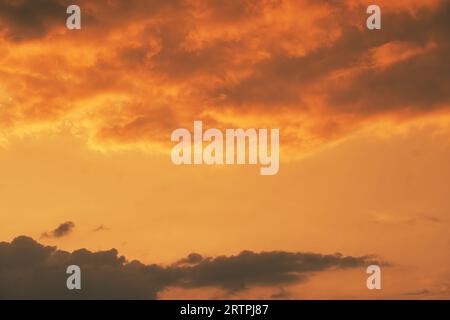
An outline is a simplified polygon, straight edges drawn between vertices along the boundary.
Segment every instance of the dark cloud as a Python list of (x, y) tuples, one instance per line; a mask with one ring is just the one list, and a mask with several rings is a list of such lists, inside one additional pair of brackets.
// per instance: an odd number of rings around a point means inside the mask
[[(19, 1), (0, 0), (0, 36), (10, 40), (39, 40), (33, 48), (16, 55), (17, 42), (3, 48), (0, 79), (11, 101), (4, 102), (12, 107), (0, 110), (0, 120), (3, 126), (10, 129), (40, 122), (51, 123), (76, 114), (75, 124), (84, 127), (87, 121), (91, 142), (105, 145), (152, 143), (166, 146), (172, 129), (191, 124), (193, 119), (210, 117), (207, 122), (218, 127), (229, 126), (224, 119), (231, 118), (235, 124), (245, 115), (258, 119), (260, 114), (274, 116), (272, 125), (295, 133), (283, 140), (298, 150), (308, 145), (325, 143), (351, 133), (379, 115), (415, 115), (448, 107), (450, 102), (450, 45), (448, 39), (450, 28), (450, 1), (437, 0), (438, 6), (417, 2), (410, 7), (406, 2), (398, 5), (394, 2), (382, 1), (382, 30), (370, 31), (365, 28), (366, 10), (364, 1), (263, 0), (229, 1), (218, 0), (202, 2), (185, 0), (143, 1), (81, 0), (74, 2), (82, 7), (82, 32), (65, 32), (66, 7), (70, 2), (63, 0)], [(373, 52), (396, 44), (391, 56), (400, 58), (387, 65), (376, 65)], [(88, 59), (72, 59), (83, 52)], [(58, 38), (46, 37), (57, 29)], [(55, 39), (64, 45), (64, 50), (55, 45)], [(85, 106), (86, 112), (72, 112)], [(417, 52), (404, 58), (408, 50)], [(292, 12), (298, 12), (298, 18), (292, 16)], [(17, 66), (17, 70), (11, 70), (10, 65)]]
[[(31, 298), (46, 299), (156, 299), (159, 292), (169, 287), (197, 288), (202, 287), (218, 287), (231, 292), (257, 286), (276, 286), (287, 285), (303, 281), (313, 274), (331, 269), (357, 268), (374, 263), (369, 256), (358, 257), (344, 256), (340, 254), (326, 255), (311, 253), (294, 253), (278, 251), (256, 253), (247, 250), (235, 256), (203, 257), (198, 254), (192, 254), (172, 265), (164, 266), (153, 264), (144, 264), (138, 261), (128, 261), (114, 249), (106, 251), (92, 252), (82, 248), (71, 253), (49, 246), (45, 246), (25, 236), (21, 236), (8, 243), (4, 242), (0, 243), (0, 299), (27, 299)], [(66, 268), (70, 265), (79, 265), (82, 271), (82, 289), (71, 291), (66, 289)]]
[(380, 214), (375, 214), (370, 220), (370, 222), (382, 225), (408, 225), (412, 226), (414, 225), (426, 223), (439, 224), (446, 222), (445, 221), (434, 216), (425, 214), (410, 215), (406, 215), (400, 216), (402, 215)]
[(182, 268), (183, 272), (182, 282), (184, 286), (189, 287), (218, 286), (232, 291), (237, 290), (243, 290), (249, 286), (260, 285), (272, 285), (285, 284), (302, 281), (306, 279), (310, 273), (323, 271), (333, 268), (353, 268), (363, 266), (369, 259), (369, 257), (345, 257), (339, 254), (329, 255), (324, 255), (312, 253), (293, 253), (280, 251), (256, 253), (249, 251), (245, 251), (235, 256), (222, 256), (214, 258), (204, 258), (193, 266)]
[(174, 264), (178, 266), (183, 265), (190, 265), (199, 263), (204, 260), (203, 256), (197, 253), (191, 253), (185, 258), (181, 259), (177, 262)]
[[(330, 112), (365, 114), (381, 113), (389, 110), (409, 109), (420, 111), (433, 110), (450, 102), (450, 44), (447, 37), (450, 32), (450, 2), (443, 0), (437, 10), (422, 9), (414, 15), (406, 11), (398, 12), (383, 12), (383, 20), (382, 30), (378, 32), (369, 31), (341, 20), (342, 36), (331, 44), (310, 52), (303, 56), (291, 56), (274, 48), (271, 59), (265, 60), (255, 65), (253, 75), (238, 83), (216, 87), (211, 93), (212, 97), (222, 95), (227, 98), (220, 101), (229, 105), (256, 104), (267, 107), (285, 105), (300, 108), (306, 108), (303, 98), (307, 89), (321, 82), (320, 90), (314, 91), (315, 95), (324, 97)], [(433, 41), (436, 45), (436, 49), (396, 63), (386, 69), (368, 68), (364, 63), (369, 57), (371, 50), (393, 42), (401, 42), (422, 47)], [(343, 78), (336, 82), (326, 82), (326, 77), (334, 72), (353, 69), (358, 70), (357, 74), (349, 78)], [(358, 11), (351, 11), (345, 6), (335, 8), (337, 19), (358, 15)]]
[(75, 226), (74, 222), (70, 221), (68, 221), (61, 224), (55, 229), (49, 232), (44, 232), (42, 235), (42, 237), (46, 238), (51, 237), (59, 238), (67, 235), (72, 232), (72, 231), (75, 227)]
[(6, 30), (7, 38), (14, 41), (20, 40), (38, 38), (47, 34), (47, 32), (58, 25), (65, 26), (65, 19), (67, 18), (66, 9), (69, 4), (70, 6), (70, 1), (48, 0), (22, 1), (16, 1), (0, 0), (0, 30)]

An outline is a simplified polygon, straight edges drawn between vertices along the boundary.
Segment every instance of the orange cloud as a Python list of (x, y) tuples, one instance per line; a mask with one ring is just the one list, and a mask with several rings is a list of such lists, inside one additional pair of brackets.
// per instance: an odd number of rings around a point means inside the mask
[(449, 102), (450, 73), (448, 36), (450, 7), (446, 1), (379, 1), (383, 11), (383, 30), (373, 32), (365, 29), (366, 1), (352, 0), (336, 2), (310, 1), (180, 1), (77, 1), (83, 11), (83, 26), (81, 31), (67, 31), (64, 26), (66, 0), (45, 0), (33, 11), (25, 1), (11, 1), (0, 4), (0, 122), (3, 141), (11, 135), (53, 129), (69, 124), (74, 131), (86, 134), (91, 145), (98, 148), (123, 147), (163, 148), (169, 143), (170, 132), (177, 127), (190, 127), (194, 119), (203, 119), (209, 126), (225, 127), (232, 126), (279, 127), (286, 147), (301, 153), (349, 135), (374, 120), (380, 121), (401, 115), (420, 117), (425, 113), (448, 110)]

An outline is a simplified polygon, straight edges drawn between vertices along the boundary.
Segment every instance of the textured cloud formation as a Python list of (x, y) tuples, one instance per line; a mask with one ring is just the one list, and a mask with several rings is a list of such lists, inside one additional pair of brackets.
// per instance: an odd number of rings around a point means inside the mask
[(140, 147), (159, 149), (168, 145), (171, 131), (179, 127), (190, 127), (194, 119), (203, 119), (206, 125), (218, 127), (280, 127), (284, 146), (301, 151), (341, 138), (360, 128), (385, 119), (416, 118), (426, 113), (447, 112), (450, 104), (450, 45), (448, 39), (450, 28), (450, 2), (443, 0), (377, 1), (382, 8), (382, 31), (368, 31), (365, 27), (367, 1), (360, 0), (328, 1), (295, 0), (231, 1), (166, 0), (156, 1), (76, 1), (83, 11), (82, 31), (67, 31), (64, 24), (66, 0), (42, 0), (32, 6), (26, 1), (0, 1), (0, 139), (7, 140), (10, 135), (67, 127), (76, 134), (84, 133), (92, 146), (101, 148)]
[[(316, 273), (332, 269), (358, 268), (373, 263), (370, 256), (354, 257), (337, 254), (327, 255), (312, 253), (295, 253), (278, 251), (257, 253), (245, 251), (235, 256), (203, 257), (198, 254), (192, 254), (174, 264), (167, 266), (153, 264), (147, 265), (137, 261), (128, 261), (114, 249), (106, 251), (92, 252), (82, 248), (71, 253), (53, 247), (41, 245), (29, 237), (21, 236), (8, 243), (4, 242), (0, 243), (0, 299), (26, 299), (30, 298), (49, 299), (155, 299), (160, 291), (168, 287), (198, 288), (203, 287), (219, 287), (233, 292), (256, 286), (276, 286), (297, 283)], [(66, 267), (74, 264), (80, 266), (82, 273), (82, 288), (79, 292), (66, 290)]]

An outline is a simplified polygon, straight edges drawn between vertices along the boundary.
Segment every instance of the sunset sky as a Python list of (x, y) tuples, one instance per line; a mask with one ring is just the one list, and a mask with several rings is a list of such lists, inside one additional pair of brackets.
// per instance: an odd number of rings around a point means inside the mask
[[(117, 297), (157, 298), (410, 299), (450, 299), (450, 2), (446, 0), (217, 0), (211, 1), (189, 0), (122, 1), (0, 0), (0, 298), (23, 297), (11, 288), (8, 279), (19, 279), (50, 266), (58, 273), (59, 251), (39, 245), (54, 246), (68, 253), (86, 247), (86, 269), (97, 270), (96, 251), (106, 251), (114, 264), (114, 277), (131, 279), (117, 285)], [(258, 166), (175, 166), (170, 159), (171, 132), (179, 127), (192, 130), (193, 120), (201, 120), (206, 128), (280, 128), (280, 170), (276, 176), (260, 176)], [(373, 260), (382, 264), (382, 290), (367, 290), (366, 265)], [(82, 30), (66, 29), (66, 7), (71, 4), (79, 5), (82, 12)], [(382, 30), (366, 29), (367, 5), (378, 4), (382, 11)], [(35, 296), (45, 296), (47, 283), (22, 280), (23, 291), (33, 287)], [(87, 297), (104, 297), (86, 284)], [(132, 271), (131, 260), (139, 260), (140, 271)], [(101, 286), (103, 282), (90, 274), (88, 278)], [(68, 261), (80, 256), (67, 253)], [(303, 269), (309, 258), (312, 266)], [(137, 285), (147, 281), (145, 289)]]

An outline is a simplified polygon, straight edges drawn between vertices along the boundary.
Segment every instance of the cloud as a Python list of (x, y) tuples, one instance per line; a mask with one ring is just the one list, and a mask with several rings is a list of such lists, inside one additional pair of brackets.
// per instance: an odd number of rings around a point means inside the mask
[(93, 232), (108, 231), (111, 229), (106, 226), (102, 224), (98, 226), (91, 231)]
[(178, 266), (187, 265), (191, 265), (199, 263), (204, 260), (203, 256), (197, 253), (191, 253), (185, 258), (181, 259), (174, 264), (174, 265)]
[(52, 0), (39, 0), (38, 3), (26, 1), (0, 1), (0, 31), (6, 31), (6, 36), (10, 41), (28, 40), (43, 37), (52, 29), (57, 27), (58, 25), (63, 26), (66, 18), (66, 9), (68, 5), (64, 5), (64, 1)]
[(273, 294), (272, 294), (270, 298), (273, 299), (288, 300), (292, 298), (292, 294), (285, 289), (283, 288), (279, 288), (278, 291)]
[[(371, 257), (367, 256), (358, 257), (344, 256), (340, 254), (325, 255), (313, 253), (289, 252), (277, 251), (256, 253), (247, 250), (235, 256), (203, 257), (198, 254), (193, 254), (171, 265), (144, 264), (138, 261), (128, 261), (114, 249), (105, 251), (91, 252), (85, 249), (76, 250), (71, 253), (49, 246), (45, 246), (26, 236), (16, 237), (11, 243), (4, 242), (0, 243), (0, 299), (156, 299), (161, 291), (170, 287), (192, 288), (217, 287), (232, 292), (258, 286), (274, 286), (278, 288), (282, 285), (286, 285), (304, 281), (314, 274), (333, 269), (362, 268), (368, 264), (374, 263)], [(82, 273), (82, 289), (78, 291), (66, 290), (66, 267), (74, 264), (80, 266)]]
[[(341, 32), (339, 37), (303, 55), (291, 55), (282, 51), (272, 52), (271, 57), (255, 64), (255, 72), (236, 84), (223, 86), (215, 89), (218, 94), (222, 93), (227, 97), (222, 102), (232, 105), (255, 105), (267, 107), (279, 107), (284, 105), (303, 110), (310, 108), (305, 93), (312, 92), (316, 98), (323, 98), (328, 111), (334, 114), (347, 113), (359, 114), (362, 118), (367, 114), (382, 113), (386, 111), (400, 111), (409, 107), (418, 111), (429, 111), (437, 107), (450, 104), (450, 96), (448, 90), (450, 83), (450, 63), (446, 58), (450, 53), (450, 48), (446, 39), (450, 28), (450, 6), (448, 2), (442, 1), (438, 9), (421, 8), (416, 16), (407, 11), (383, 11), (383, 26), (381, 32), (371, 32), (357, 26), (351, 18), (348, 22), (341, 20), (349, 16), (358, 17), (357, 11), (345, 6), (337, 9), (334, 15), (341, 25), (335, 27)], [(424, 51), (385, 68), (381, 68), (371, 63), (372, 55), (375, 50), (400, 41), (412, 46), (426, 47), (431, 41), (435, 45), (434, 50)], [(408, 48), (402, 48), (397, 54), (403, 54)]]
[(411, 297), (417, 299), (423, 298), (430, 299), (443, 299), (441, 298), (448, 299), (450, 296), (450, 284), (449, 282), (444, 280), (444, 281), (440, 283), (433, 286), (433, 288), (425, 288), (412, 291), (404, 292), (401, 295)]
[(49, 232), (44, 232), (42, 235), (43, 238), (47, 238), (52, 237), (59, 238), (67, 235), (72, 232), (75, 227), (75, 226), (74, 222), (70, 221), (69, 221), (62, 223), (55, 229)]
[(77, 1), (82, 9), (82, 30), (75, 32), (64, 30), (65, 1), (44, 0), (31, 8), (27, 1), (3, 1), (0, 6), (0, 106), (0, 123), (4, 137), (43, 130), (57, 130), (62, 123), (71, 122), (74, 131), (84, 133), (90, 145), (104, 150), (124, 147), (166, 150), (170, 143), (170, 134), (175, 128), (191, 126), (194, 120), (203, 119), (208, 125), (220, 128), (235, 127), (280, 127), (284, 146), (300, 153), (350, 135), (355, 131), (379, 121), (402, 118), (419, 118), (426, 113), (448, 112), (450, 105), (450, 71), (448, 35), (450, 31), (450, 3), (445, 0), (417, 1), (379, 1), (382, 11), (382, 31), (368, 31), (365, 27), (367, 1), (351, 0), (344, 1), (278, 0), (214, 1), (177, 0), (141, 1)]
[(422, 289), (420, 290), (408, 292), (405, 292), (401, 295), (410, 296), (420, 296), (427, 295), (431, 293), (428, 289)]

